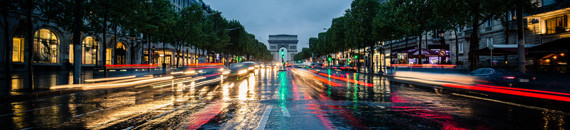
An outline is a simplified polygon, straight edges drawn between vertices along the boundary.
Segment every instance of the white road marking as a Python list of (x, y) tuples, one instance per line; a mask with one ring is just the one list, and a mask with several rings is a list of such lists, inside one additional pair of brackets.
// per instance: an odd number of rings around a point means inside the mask
[(290, 117), (290, 115), (288, 109), (284, 106), (280, 107), (282, 108), (282, 112), (285, 117)]
[(136, 127), (132, 126), (130, 127), (123, 129), (126, 130), (130, 130)]
[(272, 105), (268, 105), (266, 108), (266, 109), (259, 124), (257, 128), (257, 130), (264, 130), (266, 125), (273, 106)]

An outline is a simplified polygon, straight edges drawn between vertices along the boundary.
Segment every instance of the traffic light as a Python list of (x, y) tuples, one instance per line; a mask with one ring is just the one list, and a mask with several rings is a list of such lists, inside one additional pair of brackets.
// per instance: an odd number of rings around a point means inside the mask
[(282, 49), (281, 51), (281, 55), (284, 55), (284, 51)]
[(301, 60), (298, 60), (298, 63), (301, 63)]
[(328, 61), (332, 61), (332, 58), (330, 57), (328, 57)]
[(355, 55), (354, 58), (357, 59), (358, 59), (358, 55)]

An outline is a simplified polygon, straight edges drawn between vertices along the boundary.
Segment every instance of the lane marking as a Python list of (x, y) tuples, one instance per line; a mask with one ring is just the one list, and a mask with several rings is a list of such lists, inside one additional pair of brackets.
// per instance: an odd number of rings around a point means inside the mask
[(259, 124), (257, 128), (257, 130), (264, 130), (268, 120), (270, 114), (273, 106), (272, 105), (268, 105), (266, 108), (266, 109)]
[(288, 109), (284, 106), (281, 107), (283, 115), (286, 117), (290, 117), (290, 115)]
[(132, 127), (125, 128), (124, 130), (130, 130), (134, 128), (134, 126), (130, 126)]

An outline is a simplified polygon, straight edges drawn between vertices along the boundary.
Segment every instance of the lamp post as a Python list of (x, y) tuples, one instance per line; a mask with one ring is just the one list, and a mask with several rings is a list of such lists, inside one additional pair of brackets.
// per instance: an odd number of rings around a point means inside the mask
[(440, 29), (439, 33), (441, 48), (438, 54), (439, 54), (440, 58), (440, 64), (444, 64), (443, 63), (445, 56), (446, 52), (445, 51), (446, 46), (445, 48), (445, 41), (444, 37), (445, 35), (445, 31), (441, 30)]

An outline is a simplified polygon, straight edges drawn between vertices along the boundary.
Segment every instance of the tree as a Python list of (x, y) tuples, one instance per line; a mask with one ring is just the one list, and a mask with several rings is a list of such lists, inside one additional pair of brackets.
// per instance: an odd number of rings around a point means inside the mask
[[(1, 5), (0, 10), (3, 17), (3, 23), (4, 27), (3, 27), (5, 34), (4, 33), (5, 41), (5, 50), (6, 50), (4, 54), (4, 71), (5, 75), (4, 75), (6, 79), (4, 80), (5, 82), (4, 86), (12, 86), (11, 83), (11, 69), (12, 55), (10, 50), (13, 48), (9, 38), (10, 38), (9, 31), (10, 27), (8, 19), (9, 15), (9, 12), (14, 11), (17, 9), (18, 5), (15, 0), (5, 0), (0, 2)], [(9, 87), (6, 87), (7, 90), (9, 90)]]
[[(74, 83), (81, 83), (81, 67), (82, 55), (81, 40), (82, 34), (87, 25), (83, 22), (87, 19), (83, 18), (85, 17), (89, 11), (86, 11), (84, 8), (87, 3), (83, 0), (45, 0), (40, 2), (42, 7), (42, 14), (56, 24), (66, 30), (71, 30), (73, 35), (72, 40), (74, 47), (71, 51), (75, 52), (74, 53)], [(68, 9), (73, 9), (73, 11), (68, 11)]]
[[(349, 15), (351, 20), (349, 20), (352, 25), (349, 29), (353, 33), (352, 37), (356, 38), (352, 42), (357, 44), (359, 48), (370, 47), (366, 64), (372, 71), (372, 51), (373, 47), (377, 42), (376, 38), (372, 37), (372, 24), (371, 24), (374, 18), (379, 10), (380, 6), (379, 2), (376, 0), (356, 0), (352, 2), (351, 7)], [(369, 73), (374, 73), (371, 71), (369, 71)]]

